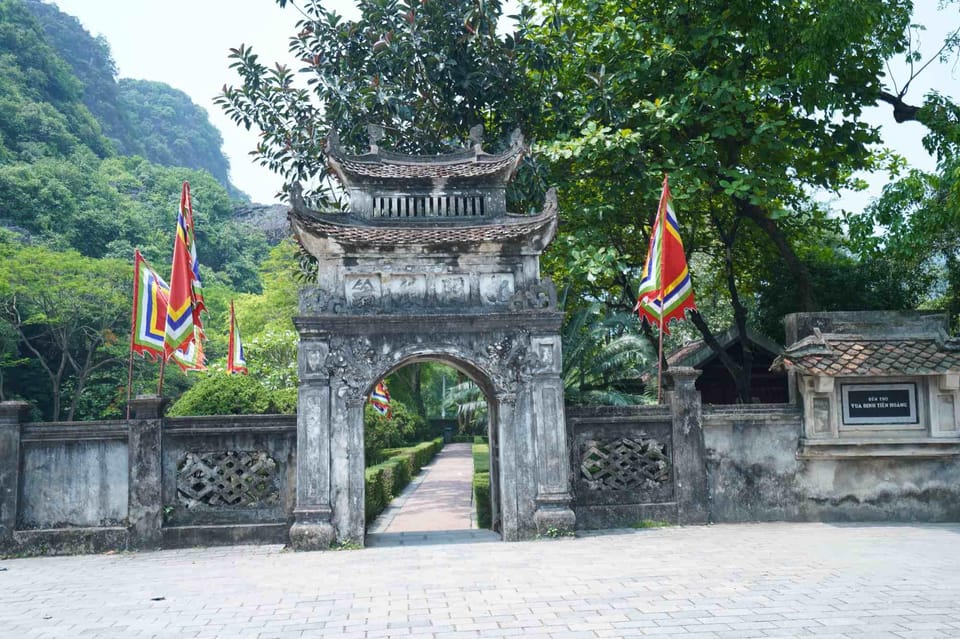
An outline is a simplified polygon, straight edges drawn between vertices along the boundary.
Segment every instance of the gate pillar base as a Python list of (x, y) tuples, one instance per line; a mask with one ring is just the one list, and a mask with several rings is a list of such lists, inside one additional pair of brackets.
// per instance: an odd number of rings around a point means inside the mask
[(330, 521), (331, 512), (328, 508), (319, 510), (294, 510), (296, 521), (291, 527), (289, 533), (291, 546), (295, 551), (329, 550), (335, 539), (335, 530)]
[(575, 530), (576, 518), (570, 506), (571, 497), (568, 495), (553, 497), (541, 497), (536, 500), (536, 510), (534, 514), (534, 521), (538, 535), (562, 533), (571, 533)]

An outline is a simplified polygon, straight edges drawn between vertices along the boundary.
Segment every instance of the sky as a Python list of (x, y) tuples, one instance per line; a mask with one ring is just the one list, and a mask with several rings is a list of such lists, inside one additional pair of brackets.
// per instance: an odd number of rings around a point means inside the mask
[[(186, 93), (207, 112), (224, 139), (223, 149), (230, 161), (232, 182), (256, 202), (274, 203), (283, 179), (255, 163), (249, 155), (256, 143), (258, 134), (233, 124), (212, 101), (224, 84), (239, 84), (239, 79), (229, 67), (228, 50), (243, 43), (254, 48), (264, 63), (283, 62), (297, 68), (286, 47), (300, 13), (289, 5), (283, 10), (273, 0), (129, 0), (121, 3), (98, 0), (54, 0), (61, 10), (77, 17), (90, 33), (107, 37), (121, 77), (165, 82)], [(870, 109), (867, 120), (881, 126), (885, 145), (904, 155), (913, 166), (931, 171), (936, 163), (920, 144), (925, 129), (918, 123), (895, 124), (888, 105)], [(929, 56), (938, 48), (947, 29), (960, 24), (955, 5), (950, 11), (937, 11), (935, 0), (915, 0), (914, 21), (927, 26), (921, 50)], [(917, 105), (932, 87), (960, 101), (960, 66), (934, 64), (912, 83), (907, 101)], [(845, 193), (839, 198), (829, 198), (838, 209), (859, 210), (878, 194), (888, 179), (884, 175), (864, 176), (872, 185), (868, 193)], [(325, 6), (349, 18), (358, 16), (353, 0), (327, 0)], [(904, 67), (892, 66), (891, 77), (901, 85), (909, 75)]]

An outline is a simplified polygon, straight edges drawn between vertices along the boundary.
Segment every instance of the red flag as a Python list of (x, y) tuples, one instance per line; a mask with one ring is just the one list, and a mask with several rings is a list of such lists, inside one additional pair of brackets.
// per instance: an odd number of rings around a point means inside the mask
[(184, 210), (181, 208), (177, 221), (166, 323), (164, 343), (165, 358), (169, 359), (175, 350), (186, 351), (195, 338), (195, 334), (192, 267), (188, 244), (188, 229)]
[(192, 199), (188, 182), (184, 181), (182, 187), (180, 207), (180, 214), (184, 218), (186, 229), (186, 240), (188, 252), (190, 256), (191, 274), (191, 292), (193, 299), (193, 322), (203, 337), (204, 333), (200, 313), (206, 309), (202, 289), (202, 285), (199, 270), (199, 264), (195, 239), (194, 222), (192, 207)]
[(647, 258), (643, 268), (643, 277), (638, 290), (638, 301), (635, 309), (641, 319), (645, 319), (659, 326), (663, 333), (669, 333), (668, 322), (673, 319), (683, 319), (685, 309), (696, 309), (692, 286), (668, 183), (668, 179), (665, 175), (657, 216), (651, 234)]

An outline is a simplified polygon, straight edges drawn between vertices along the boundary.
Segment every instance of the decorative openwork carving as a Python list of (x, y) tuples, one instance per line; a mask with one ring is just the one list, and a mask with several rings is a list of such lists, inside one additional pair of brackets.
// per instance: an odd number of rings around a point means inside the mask
[(214, 507), (232, 506), (241, 507), (254, 507), (271, 506), (279, 503), (278, 465), (265, 451), (228, 451), (224, 452), (187, 452), (177, 465), (177, 495), (179, 503), (189, 508), (201, 506)]
[(580, 468), (587, 487), (592, 490), (609, 491), (636, 490), (650, 490), (669, 482), (671, 478), (670, 463), (666, 444), (661, 443), (652, 438), (646, 439), (619, 438), (605, 441), (591, 440), (584, 442)]

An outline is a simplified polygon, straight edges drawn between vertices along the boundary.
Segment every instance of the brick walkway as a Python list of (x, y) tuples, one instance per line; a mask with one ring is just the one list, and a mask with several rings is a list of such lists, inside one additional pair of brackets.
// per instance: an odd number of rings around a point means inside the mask
[(960, 637), (960, 525), (897, 526), (804, 524), (752, 524), (617, 531), (571, 539), (510, 543), (435, 545), (309, 553), (285, 552), (273, 545), (54, 558), (14, 559), (0, 562), (0, 637), (171, 637), (335, 637), (472, 638), (679, 637), (703, 639), (785, 637), (908, 639)]
[(381, 517), (384, 523), (376, 522), (384, 533), (437, 530), (459, 530), (473, 528), (472, 479), (473, 469), (472, 446), (466, 443), (447, 444), (433, 461), (421, 471), (420, 475)]

